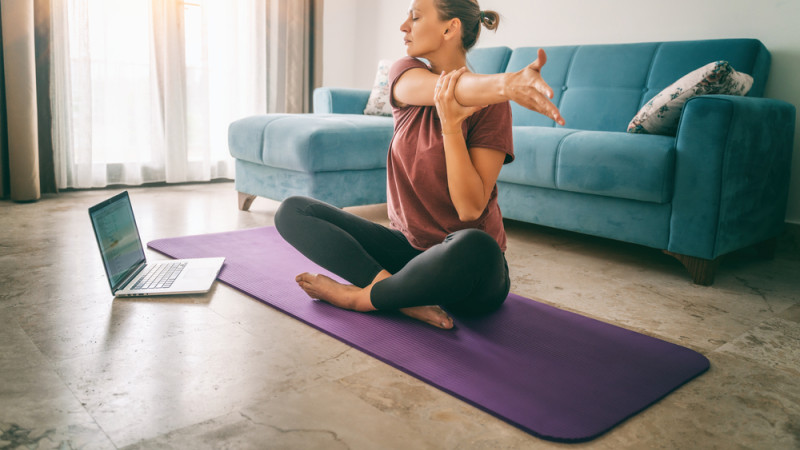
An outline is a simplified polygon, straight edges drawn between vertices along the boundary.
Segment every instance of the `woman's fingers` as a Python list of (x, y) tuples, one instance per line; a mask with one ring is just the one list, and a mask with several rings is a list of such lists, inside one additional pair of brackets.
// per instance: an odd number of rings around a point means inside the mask
[(523, 78), (525, 80), (532, 86), (545, 96), (549, 98), (553, 98), (554, 92), (547, 82), (543, 78), (541, 75), (541, 66), (544, 64), (537, 64), (541, 61), (538, 59), (525, 68)]
[(455, 96), (455, 90), (459, 79), (466, 71), (466, 66), (448, 73), (442, 72), (437, 81), (434, 97), (434, 102), (444, 129), (446, 121), (448, 127), (459, 124), (465, 119), (477, 111), (483, 108), (482, 106), (472, 107), (466, 107), (459, 104)]
[(545, 51), (543, 49), (539, 48), (537, 52), (537, 59), (527, 66), (532, 69), (537, 71), (541, 71), (542, 67), (546, 64), (547, 58)]
[(436, 88), (435, 95), (439, 98), (455, 99), (455, 88), (460, 77), (466, 70), (465, 66), (461, 68), (448, 73), (442, 72), (437, 83)]
[(565, 125), (565, 122), (558, 109), (550, 100), (543, 95), (538, 91), (534, 91), (536, 105), (535, 110), (551, 118), (560, 125)]
[(434, 98), (438, 98), (440, 94), (441, 90), (442, 83), (445, 76), (445, 72), (443, 71), (440, 75), (435, 86), (434, 94)]
[(446, 80), (445, 91), (449, 98), (454, 98), (454, 93), (455, 85), (459, 75), (459, 70), (455, 70), (457, 71), (453, 71), (446, 75), (445, 80)]
[(529, 87), (523, 87), (518, 90), (519, 94), (515, 100), (517, 103), (526, 108), (537, 112), (551, 118), (559, 124), (564, 126), (565, 122), (558, 109), (550, 100), (536, 88), (528, 86)]
[(462, 69), (459, 69), (446, 74), (445, 73), (444, 79), (444, 83), (443, 87), (446, 92), (448, 91), (450, 92), (454, 91), (455, 83), (456, 85), (457, 80), (463, 72)]
[(446, 73), (443, 71), (440, 75), (435, 88), (434, 95), (434, 101), (438, 103), (448, 99), (454, 95), (454, 90), (455, 84), (453, 81), (453, 76), (455, 72)]
[(443, 79), (442, 93), (448, 97), (451, 95), (452, 91), (451, 87), (452, 83), (452, 74), (453, 72), (446, 74)]
[(547, 61), (547, 56), (545, 51), (540, 48), (537, 52), (537, 59), (525, 68), (523, 78), (529, 80), (531, 89), (523, 89), (521, 103), (518, 99), (517, 102), (528, 108), (543, 114), (551, 118), (561, 125), (566, 123), (557, 108), (549, 100), (554, 97), (554, 91), (541, 76), (541, 71)]
[(553, 97), (552, 90), (547, 86), (538, 85), (535, 83), (527, 85), (520, 85), (512, 87), (511, 91), (512, 99), (525, 108), (538, 112), (551, 118), (561, 125), (565, 124), (556, 106), (549, 100)]
[(463, 67), (461, 68), (456, 70), (449, 73), (448, 76), (451, 80), (454, 85), (466, 70), (466, 69), (467, 68)]
[(551, 118), (560, 125), (565, 125), (565, 121), (561, 115), (557, 107), (548, 99), (540, 97), (539, 101), (540, 107), (539, 112)]
[(541, 77), (535, 85), (534, 85), (538, 91), (549, 99), (552, 99), (554, 96), (554, 92), (550, 86), (544, 81)]

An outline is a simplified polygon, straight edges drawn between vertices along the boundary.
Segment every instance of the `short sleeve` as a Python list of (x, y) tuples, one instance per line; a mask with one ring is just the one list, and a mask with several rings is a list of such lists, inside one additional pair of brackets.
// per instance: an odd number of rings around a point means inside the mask
[(394, 101), (393, 91), (395, 83), (406, 71), (416, 68), (421, 68), (429, 70), (429, 67), (422, 61), (412, 57), (406, 56), (394, 62), (391, 67), (388, 74), (390, 89), (390, 101), (393, 108), (398, 108)]
[(512, 116), (510, 103), (506, 101), (501, 103), (490, 105), (474, 114), (467, 119), (468, 126), (467, 135), (467, 145), (469, 148), (476, 147), (487, 148), (501, 151), (506, 154), (504, 165), (514, 161), (512, 123)]

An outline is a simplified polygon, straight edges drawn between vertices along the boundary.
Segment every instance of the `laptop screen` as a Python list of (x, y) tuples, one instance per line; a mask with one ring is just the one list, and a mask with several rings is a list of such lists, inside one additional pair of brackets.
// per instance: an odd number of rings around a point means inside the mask
[(141, 265), (145, 263), (145, 256), (136, 225), (129, 197), (127, 192), (123, 192), (89, 209), (91, 219), (105, 268), (112, 291), (116, 291), (122, 282)]

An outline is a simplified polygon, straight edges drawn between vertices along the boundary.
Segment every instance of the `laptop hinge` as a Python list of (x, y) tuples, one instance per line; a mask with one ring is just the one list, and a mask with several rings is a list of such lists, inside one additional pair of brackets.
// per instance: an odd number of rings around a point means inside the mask
[(124, 287), (128, 286), (129, 283), (146, 267), (147, 263), (142, 261), (123, 281), (119, 283), (119, 287), (114, 290), (114, 295), (119, 291), (123, 290)]

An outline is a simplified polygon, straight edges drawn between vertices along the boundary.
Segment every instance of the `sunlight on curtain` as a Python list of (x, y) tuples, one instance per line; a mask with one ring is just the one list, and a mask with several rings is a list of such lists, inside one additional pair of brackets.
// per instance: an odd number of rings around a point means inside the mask
[(234, 164), (227, 147), (227, 128), (230, 122), (243, 116), (266, 113), (266, 17), (265, 0), (53, 0), (53, 129), (58, 188), (102, 187), (112, 184), (134, 185), (156, 181), (181, 182), (234, 177)]

